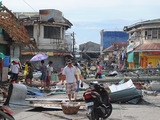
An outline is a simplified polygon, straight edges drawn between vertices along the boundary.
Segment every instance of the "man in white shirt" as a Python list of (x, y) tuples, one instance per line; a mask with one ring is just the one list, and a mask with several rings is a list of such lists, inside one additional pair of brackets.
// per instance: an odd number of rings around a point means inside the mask
[(76, 68), (72, 65), (72, 61), (69, 59), (67, 63), (68, 65), (64, 68), (63, 72), (63, 76), (62, 85), (65, 77), (66, 79), (66, 92), (68, 95), (69, 101), (71, 101), (71, 94), (73, 99), (74, 98), (74, 94), (77, 88), (78, 80), (77, 76), (77, 72)]
[(52, 61), (49, 61), (48, 65), (47, 66), (47, 77), (46, 84), (49, 89), (49, 87), (51, 79), (51, 75), (53, 72), (53, 70), (52, 63), (53, 65)]
[[(12, 61), (11, 66), (12, 69), (11, 70), (12, 74), (11, 72), (11, 80), (10, 78), (9, 82), (14, 82), (12, 81), (18, 82), (18, 74), (20, 70), (19, 64), (15, 61)], [(16, 65), (16, 63), (17, 63), (17, 64)]]

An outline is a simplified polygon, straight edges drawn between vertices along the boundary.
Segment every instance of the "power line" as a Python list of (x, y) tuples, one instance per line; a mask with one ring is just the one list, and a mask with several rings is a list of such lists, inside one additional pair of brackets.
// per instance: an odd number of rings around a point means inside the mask
[(37, 12), (35, 9), (24, 0), (23, 0), (33, 11)]

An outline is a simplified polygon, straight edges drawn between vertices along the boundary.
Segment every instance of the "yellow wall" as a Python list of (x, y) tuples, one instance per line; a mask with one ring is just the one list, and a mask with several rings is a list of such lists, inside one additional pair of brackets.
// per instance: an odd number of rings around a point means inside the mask
[(147, 64), (148, 66), (149, 62), (152, 62), (153, 66), (153, 67), (157, 66), (158, 62), (159, 64), (160, 56), (147, 56)]

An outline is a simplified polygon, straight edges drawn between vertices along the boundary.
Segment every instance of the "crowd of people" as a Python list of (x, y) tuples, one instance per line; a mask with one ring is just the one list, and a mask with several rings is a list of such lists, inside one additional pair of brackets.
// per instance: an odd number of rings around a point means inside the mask
[[(62, 75), (63, 75), (62, 84), (64, 84), (64, 80), (66, 80), (66, 92), (68, 95), (69, 100), (71, 101), (71, 98), (73, 98), (77, 99), (77, 94), (79, 91), (79, 86), (83, 87), (83, 79), (86, 79), (89, 73), (88, 67), (83, 64), (81, 64), (81, 61), (79, 61), (75, 63), (73, 63), (71, 59), (69, 59), (66, 64), (67, 65), (63, 68)], [(53, 73), (53, 66), (52, 68), (53, 62), (49, 60), (48, 65), (45, 65), (45, 61), (43, 59), (39, 68), (42, 74), (41, 74), (40, 78), (41, 84), (41, 88), (48, 89), (50, 89), (51, 77)], [(27, 60), (24, 64), (24, 72), (25, 84), (31, 87), (32, 87), (32, 82), (34, 69), (31, 63)], [(18, 75), (20, 71), (20, 66), (18, 62), (16, 61), (12, 61), (10, 64), (11, 72), (11, 76), (9, 80), (9, 83), (18, 83)], [(96, 67), (95, 73), (96, 72), (95, 78), (102, 78), (102, 68), (98, 61)]]

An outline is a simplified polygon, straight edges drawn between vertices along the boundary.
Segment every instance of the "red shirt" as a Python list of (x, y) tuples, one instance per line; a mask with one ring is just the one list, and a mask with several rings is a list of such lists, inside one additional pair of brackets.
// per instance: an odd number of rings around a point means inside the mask
[(102, 69), (101, 65), (97, 65), (97, 73), (101, 74)]

